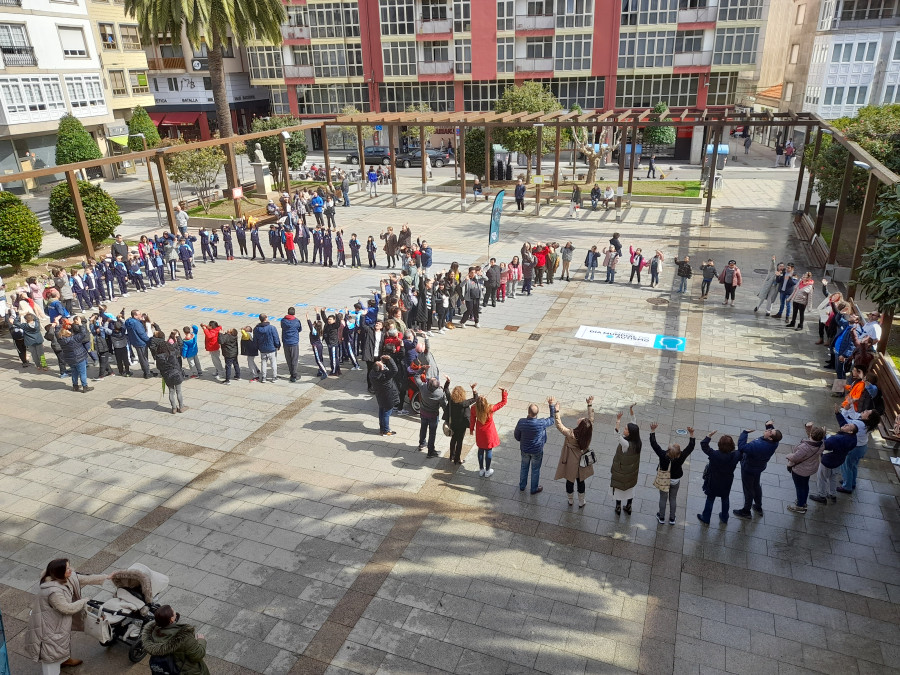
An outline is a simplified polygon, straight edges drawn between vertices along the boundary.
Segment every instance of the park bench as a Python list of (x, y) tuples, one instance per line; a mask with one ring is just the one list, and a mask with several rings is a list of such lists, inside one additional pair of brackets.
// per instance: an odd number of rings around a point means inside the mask
[(881, 393), (884, 406), (884, 412), (879, 430), (882, 437), (886, 441), (895, 443), (894, 450), (900, 450), (900, 436), (894, 432), (900, 411), (900, 385), (888, 360), (883, 354), (878, 354), (872, 364), (871, 370), (877, 377), (877, 385)]

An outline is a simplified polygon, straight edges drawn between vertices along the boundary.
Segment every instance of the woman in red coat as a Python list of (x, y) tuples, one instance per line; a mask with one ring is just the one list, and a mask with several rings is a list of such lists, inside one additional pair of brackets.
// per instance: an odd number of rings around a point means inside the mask
[(492, 457), (492, 449), (499, 445), (499, 437), (493, 419), (493, 413), (506, 405), (508, 396), (507, 389), (501, 389), (502, 400), (494, 405), (490, 404), (485, 397), (479, 396), (471, 409), (470, 418), (470, 434), (475, 433), (478, 450), (479, 475), (483, 477), (492, 475), (494, 471), (490, 468)]

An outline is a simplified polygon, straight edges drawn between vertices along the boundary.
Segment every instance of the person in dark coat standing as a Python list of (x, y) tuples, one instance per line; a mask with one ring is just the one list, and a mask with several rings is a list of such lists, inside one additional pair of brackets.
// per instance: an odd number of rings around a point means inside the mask
[(167, 341), (161, 331), (157, 330), (148, 345), (156, 361), (156, 365), (168, 390), (172, 414), (183, 412), (186, 408), (183, 403), (182, 388), (184, 376), (179, 357), (180, 350), (173, 344)]
[(782, 438), (782, 433), (774, 428), (774, 423), (770, 420), (765, 423), (766, 430), (763, 435), (752, 441), (748, 442), (748, 435), (752, 430), (743, 430), (738, 441), (738, 451), (741, 468), (741, 475), (744, 498), (744, 505), (742, 509), (733, 510), (733, 514), (740, 518), (751, 519), (751, 505), (760, 517), (763, 513), (761, 504), (762, 490), (760, 478), (768, 462), (775, 453)]
[(379, 429), (382, 436), (391, 436), (395, 434), (390, 428), (390, 418), (392, 410), (400, 405), (400, 395), (397, 389), (396, 380), (398, 369), (390, 355), (384, 355), (376, 362), (370, 378), (379, 408)]
[(518, 212), (519, 211), (524, 211), (525, 207), (524, 204), (526, 193), (526, 187), (521, 179), (519, 179), (515, 188), (514, 194)]
[(465, 391), (461, 386), (457, 386), (450, 390), (450, 378), (446, 377), (444, 388), (445, 394), (449, 403), (444, 415), (444, 422), (450, 427), (450, 462), (461, 465), (461, 449), (465, 434), (469, 427), (471, 413), (470, 408), (477, 399), (477, 383), (471, 383), (472, 397), (466, 398)]
[(706, 504), (702, 514), (697, 514), (697, 519), (709, 526), (713, 507), (716, 497), (721, 498), (721, 506), (720, 519), (722, 523), (727, 523), (729, 515), (729, 497), (735, 470), (740, 458), (740, 453), (736, 452), (733, 438), (728, 435), (722, 436), (718, 442), (718, 450), (713, 450), (710, 446), (710, 441), (717, 432), (712, 430), (701, 442), (701, 449), (709, 458), (708, 466), (704, 471), (703, 491), (707, 495)]
[(381, 320), (377, 320), (373, 325), (363, 325), (362, 330), (361, 356), (367, 365), (367, 388), (370, 393), (374, 393), (374, 388), (372, 380), (372, 374), (376, 364), (376, 361), (380, 358), (383, 345), (383, 324)]

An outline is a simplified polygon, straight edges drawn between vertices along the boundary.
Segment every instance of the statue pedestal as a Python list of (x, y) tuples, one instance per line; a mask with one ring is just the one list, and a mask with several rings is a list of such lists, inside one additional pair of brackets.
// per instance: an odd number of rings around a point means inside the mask
[(273, 182), (268, 163), (257, 163), (255, 162), (250, 164), (252, 165), (254, 172), (256, 184), (254, 194), (255, 196), (268, 198), (269, 194), (272, 190)]

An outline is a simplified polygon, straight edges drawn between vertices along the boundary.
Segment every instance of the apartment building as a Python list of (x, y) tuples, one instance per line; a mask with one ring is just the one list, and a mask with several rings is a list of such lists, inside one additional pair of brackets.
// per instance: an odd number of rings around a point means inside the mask
[[(148, 111), (163, 136), (188, 140), (208, 140), (217, 128), (217, 116), (213, 97), (206, 46), (202, 43), (199, 49), (192, 49), (184, 33), (178, 46), (169, 38), (161, 37), (149, 45), (145, 45), (149, 74), (149, 88), (154, 101)], [(226, 85), (233, 128), (240, 133), (249, 130), (253, 117), (269, 115), (269, 88), (250, 85), (250, 66), (245, 48), (237, 46), (229, 36), (224, 55), (224, 68), (226, 76)]]
[(55, 165), (55, 145), (59, 118), (68, 112), (80, 119), (104, 153), (108, 151), (106, 137), (115, 131), (111, 92), (106, 81), (85, 0), (4, 0), (0, 5), (0, 135), (0, 171), (14, 171)]
[[(301, 4), (288, 4), (282, 46), (251, 46), (251, 82), (271, 88), (272, 114), (291, 113), (302, 116), (332, 116), (348, 105), (363, 111), (395, 112), (415, 103), (427, 102), (434, 111), (487, 111), (508, 85), (532, 79), (546, 83), (566, 108), (577, 104), (587, 110), (651, 106), (663, 99), (673, 107), (690, 106), (703, 107), (733, 104), (742, 88), (750, 90), (756, 78), (769, 0), (458, 0), (309, 0)], [(433, 142), (451, 137), (453, 129), (439, 129)], [(254, 62), (266, 67), (254, 72)]]

